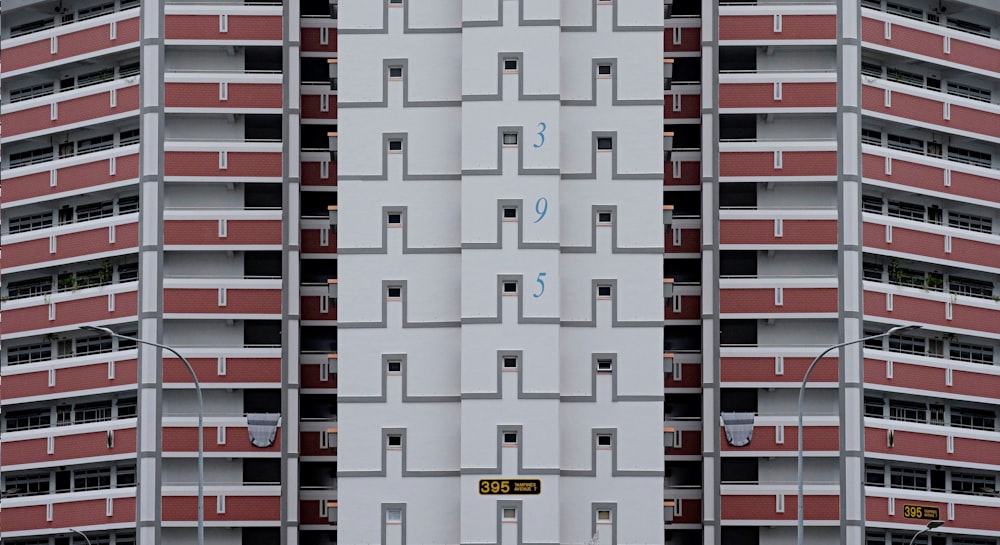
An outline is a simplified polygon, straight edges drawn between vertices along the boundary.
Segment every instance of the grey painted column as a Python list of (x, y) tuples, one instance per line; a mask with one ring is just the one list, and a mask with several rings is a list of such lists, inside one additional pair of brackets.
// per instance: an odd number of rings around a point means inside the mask
[[(163, 289), (163, 166), (164, 150), (164, 3), (160, 0), (146, 0), (141, 3), (140, 12), (140, 158), (139, 165), (140, 187), (138, 338), (162, 343)], [(138, 368), (137, 483), (136, 514), (138, 542), (144, 545), (159, 545), (161, 541), (161, 463), (162, 374), (161, 370), (162, 350), (153, 346), (138, 344)]]
[(281, 479), (282, 487), (281, 506), (281, 545), (296, 545), (299, 541), (299, 478), (300, 324), (301, 306), (300, 287), (300, 216), (300, 100), (300, 0), (286, 0), (283, 4), (283, 51), (284, 55), (282, 137), (283, 142), (282, 165), (283, 184), (282, 231), (282, 333), (281, 452), (282, 460)]
[[(858, 0), (841, 0), (838, 4), (837, 27), (838, 104), (837, 115), (838, 153), (838, 188), (839, 246), (838, 250), (839, 312), (839, 342), (862, 338), (863, 334), (862, 234), (861, 193), (862, 189), (860, 131), (861, 120), (860, 55), (860, 8)], [(840, 348), (839, 384), (840, 418), (840, 511), (841, 543), (848, 545), (864, 545), (864, 489), (862, 473), (864, 458), (863, 391), (863, 343)]]
[(719, 443), (720, 379), (720, 364), (719, 347), (720, 343), (719, 264), (719, 156), (718, 65), (719, 42), (718, 31), (719, 10), (718, 3), (712, 0), (702, 0), (702, 38), (701, 93), (702, 109), (701, 157), (702, 277), (702, 377), (703, 525), (703, 542), (707, 545), (721, 545), (721, 496), (720, 492), (721, 448)]

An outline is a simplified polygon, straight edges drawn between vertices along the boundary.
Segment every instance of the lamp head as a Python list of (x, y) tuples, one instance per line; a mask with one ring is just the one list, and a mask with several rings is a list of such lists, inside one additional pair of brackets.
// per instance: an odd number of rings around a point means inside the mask
[(88, 325), (81, 325), (78, 329), (95, 332), (99, 332), (113, 334), (113, 331), (108, 328), (100, 326)]
[(935, 521), (931, 521), (927, 523), (927, 528), (928, 530), (932, 530), (942, 526), (945, 524), (944, 521), (940, 521), (936, 520)]
[(896, 326), (891, 328), (886, 332), (889, 334), (915, 330), (917, 329), (921, 329), (922, 326), (913, 324), (908, 325)]

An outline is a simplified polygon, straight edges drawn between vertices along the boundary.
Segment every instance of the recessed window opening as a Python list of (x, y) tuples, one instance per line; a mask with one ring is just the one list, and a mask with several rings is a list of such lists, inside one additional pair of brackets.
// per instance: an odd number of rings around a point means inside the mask
[(506, 294), (517, 294), (517, 282), (503, 282), (503, 292)]
[(401, 214), (398, 212), (391, 212), (387, 214), (387, 223), (391, 225), (401, 225)]
[(389, 286), (387, 289), (387, 297), (391, 298), (401, 298), (401, 286)]
[(517, 59), (504, 59), (504, 71), (516, 71), (518, 68), (518, 63)]
[(517, 369), (517, 357), (513, 356), (505, 356), (502, 360), (502, 364), (504, 369)]
[(403, 66), (390, 66), (388, 69), (390, 78), (403, 78)]
[(596, 516), (598, 522), (611, 522), (611, 510), (602, 509), (597, 511), (597, 518)]
[(516, 445), (518, 442), (518, 434), (515, 432), (508, 431), (503, 433), (503, 443), (506, 445)]
[(503, 218), (508, 219), (517, 219), (517, 208), (513, 207), (505, 207), (503, 210)]
[(612, 287), (609, 285), (601, 285), (597, 287), (598, 291), (598, 297), (611, 297), (612, 293)]
[(389, 151), (402, 151), (402, 140), (397, 139), (393, 139), (388, 141), (388, 147)]
[(517, 145), (518, 141), (518, 135), (515, 133), (503, 133), (503, 145), (507, 146), (508, 145)]
[(597, 436), (597, 445), (600, 447), (610, 447), (612, 444), (612, 436), (609, 434), (601, 434)]
[(393, 373), (397, 373), (401, 372), (401, 361), (388, 361), (387, 366), (388, 372)]
[(599, 137), (597, 140), (597, 150), (612, 150), (613, 148), (612, 138), (608, 137)]
[(608, 76), (612, 74), (612, 66), (609, 64), (599, 64), (598, 67), (598, 75), (604, 76)]
[(610, 224), (612, 221), (612, 213), (609, 211), (599, 211), (597, 214), (597, 219), (599, 224)]
[(517, 514), (516, 508), (503, 508), (502, 513), (502, 518), (505, 520), (516, 520)]
[(395, 524), (401, 523), (402, 519), (402, 514), (401, 510), (397, 509), (390, 509), (386, 511), (386, 523)]
[(597, 371), (602, 373), (611, 372), (613, 368), (613, 363), (611, 359), (599, 359), (597, 362)]
[(387, 445), (390, 447), (401, 447), (401, 435), (392, 434), (387, 436)]

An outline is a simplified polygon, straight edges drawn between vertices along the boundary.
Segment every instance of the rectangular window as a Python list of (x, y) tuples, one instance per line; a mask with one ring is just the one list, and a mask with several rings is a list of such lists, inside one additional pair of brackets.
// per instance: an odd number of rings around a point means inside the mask
[(117, 405), (117, 419), (133, 418), (137, 416), (137, 398), (127, 398), (118, 400)]
[(885, 486), (885, 467), (879, 464), (866, 464), (865, 469), (865, 484), (872, 486)]
[(51, 343), (40, 343), (36, 344), (26, 345), (8, 348), (7, 363), (11, 365), (22, 364), (48, 360), (52, 359), (51, 348)]
[(113, 345), (112, 336), (106, 336), (87, 337), (76, 339), (76, 346), (75, 355), (81, 355), (103, 353), (107, 353), (112, 351)]
[(401, 372), (401, 361), (387, 361), (387, 371), (391, 373), (397, 373)]
[(927, 412), (927, 406), (922, 403), (893, 400), (889, 402), (889, 419), (909, 422), (924, 423), (928, 423)]
[(909, 336), (905, 335), (891, 335), (888, 339), (889, 351), (908, 354), (925, 355), (926, 351), (926, 344), (924, 339), (920, 337)]
[(953, 471), (951, 475), (951, 493), (970, 495), (981, 495), (988, 492), (995, 492), (996, 482), (996, 477), (991, 474), (982, 474)]
[(963, 97), (983, 102), (991, 102), (992, 94), (990, 90), (969, 85), (952, 82), (948, 82), (946, 90), (947, 94)]
[(401, 447), (401, 435), (397, 435), (393, 434), (387, 436), (387, 445), (390, 447)]
[(923, 154), (924, 150), (924, 143), (922, 140), (891, 134), (887, 134), (887, 144), (889, 148), (907, 152)]
[(138, 276), (138, 266), (137, 262), (132, 264), (124, 264), (118, 266), (118, 282), (128, 282), (137, 280)]
[(884, 418), (885, 401), (881, 398), (873, 397), (865, 397), (864, 400), (865, 412), (865, 416), (879, 418)]
[(401, 213), (397, 212), (391, 212), (387, 214), (387, 223), (391, 225), (401, 225)]
[(863, 279), (872, 281), (881, 282), (882, 278), (883, 266), (879, 263), (864, 262), (863, 267)]
[(503, 145), (517, 145), (518, 141), (517, 134), (515, 133), (503, 133)]
[(598, 75), (612, 75), (612, 66), (609, 64), (599, 64), (598, 67)]
[(515, 59), (504, 59), (504, 71), (516, 71), (518, 68), (518, 61)]
[(502, 360), (502, 364), (504, 369), (516, 369), (518, 360), (516, 356), (504, 356)]
[[(882, 78), (882, 68), (880, 64), (869, 62), (862, 62), (861, 73), (864, 75), (877, 78)], [(863, 128), (863, 135), (865, 130)]]
[(73, 416), (73, 423), (76, 424), (107, 421), (112, 419), (112, 401), (105, 401), (99, 402), (80, 404), (74, 405)]
[(43, 428), (51, 426), (51, 412), (49, 408), (36, 409), (17, 411), (8, 411), (5, 416), (6, 430), (8, 432)]
[(612, 293), (612, 286), (608, 285), (599, 285), (597, 289), (599, 297), (611, 297)]
[(46, 494), (50, 494), (50, 473), (46, 473), (18, 476), (13, 477), (9, 476), (5, 476), (5, 497), (32, 496)]
[(602, 373), (607, 372), (611, 372), (613, 369), (613, 361), (610, 359), (597, 359), (597, 371)]
[(996, 415), (993, 411), (960, 407), (953, 407), (951, 411), (951, 425), (955, 427), (992, 431), (995, 430)]
[(927, 490), (928, 482), (927, 470), (925, 469), (894, 467), (890, 471), (890, 487), (917, 490)]
[(14, 168), (53, 160), (53, 150), (52, 146), (33, 150), (10, 154), (9, 161), (10, 168)]
[(924, 221), (925, 217), (925, 206), (898, 201), (888, 201), (888, 216), (919, 221)]
[(596, 514), (596, 518), (598, 523), (607, 523), (611, 522), (611, 511), (606, 509), (599, 509)]
[(53, 218), (51, 212), (44, 212), (40, 213), (9, 219), (9, 233), (13, 234), (47, 228), (53, 226)]
[(612, 446), (612, 436), (609, 434), (601, 434), (597, 436), (597, 447), (608, 447)]
[(992, 164), (992, 158), (990, 153), (976, 151), (952, 146), (948, 146), (948, 159), (950, 160), (987, 168), (991, 168)]
[(516, 445), (518, 442), (518, 433), (508, 431), (503, 433), (503, 443), (506, 445)]
[(949, 292), (967, 296), (988, 299), (992, 297), (993, 293), (993, 283), (988, 281), (966, 278), (950, 275), (948, 285)]
[(52, 292), (52, 281), (51, 277), (39, 278), (12, 282), (7, 285), (7, 296), (11, 299), (16, 299), (47, 294)]
[(388, 147), (389, 151), (402, 151), (402, 140), (398, 139), (393, 139), (388, 141)]
[(992, 346), (981, 345), (969, 343), (950, 342), (949, 345), (949, 359), (981, 364), (992, 365), (994, 358)]
[(977, 232), (986, 233), (992, 233), (992, 218), (977, 215), (948, 212), (948, 225), (955, 228)]
[(106, 201), (104, 202), (93, 203), (77, 206), (76, 211), (76, 217), (77, 221), (85, 221), (109, 217), (114, 214), (114, 208), (113, 201)]
[(518, 290), (517, 287), (518, 287), (517, 282), (503, 282), (503, 294), (516, 294)]
[(886, 12), (917, 20), (923, 20), (923, 11), (919, 9), (905, 5), (890, 2), (886, 2)]
[(54, 90), (54, 84), (50, 82), (35, 85), (18, 89), (12, 90), (10, 94), (10, 102), (12, 103), (53, 94)]
[(386, 523), (395, 524), (400, 524), (402, 521), (402, 511), (399, 509), (390, 509), (386, 511)]
[(116, 487), (119, 488), (136, 486), (136, 470), (135, 466), (122, 466), (117, 468), (116, 475)]
[(862, 136), (862, 143), (867, 144), (881, 146), (882, 143), (881, 132), (877, 130), (867, 129), (862, 129), (861, 138)]
[(503, 210), (503, 218), (508, 219), (517, 219), (517, 208), (511, 207), (505, 207)]
[(131, 195), (133, 196), (120, 197), (118, 200), (118, 214), (125, 214), (138, 212), (139, 208), (139, 200), (138, 195)]
[(390, 66), (388, 70), (389, 70), (389, 78), (403, 78), (403, 66)]
[(947, 27), (953, 29), (989, 38), (991, 37), (991, 27), (972, 22), (959, 19), (949, 16), (947, 19)]
[(883, 214), (883, 201), (882, 197), (866, 195), (862, 197), (862, 210), (865, 212), (869, 212), (879, 214)]
[(600, 224), (612, 224), (612, 211), (599, 211), (597, 214), (597, 222)]
[(924, 87), (924, 76), (921, 74), (905, 71), (894, 67), (887, 68), (887, 79), (891, 81), (917, 87)]
[(98, 469), (73, 470), (73, 492), (91, 490), (107, 489), (111, 488), (111, 473), (110, 468), (96, 468)]
[(401, 286), (388, 286), (387, 289), (387, 297), (391, 299), (400, 298), (401, 296)]
[(517, 515), (516, 508), (502, 508), (502, 514), (503, 520), (509, 520), (507, 521), (517, 520)]
[(91, 138), (83, 139), (77, 142), (76, 154), (85, 154), (110, 149), (114, 146), (114, 135), (104, 135)]
[(597, 150), (609, 150), (613, 149), (613, 143), (612, 138), (608, 137), (599, 137), (597, 140)]

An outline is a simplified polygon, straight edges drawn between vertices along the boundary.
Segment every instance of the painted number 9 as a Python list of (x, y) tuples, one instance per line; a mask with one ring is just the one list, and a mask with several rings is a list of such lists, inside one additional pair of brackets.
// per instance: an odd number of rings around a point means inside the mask
[(532, 223), (537, 223), (542, 220), (545, 216), (547, 212), (548, 207), (548, 203), (547, 198), (541, 197), (536, 200), (535, 206), (535, 210), (538, 215), (537, 219)]

